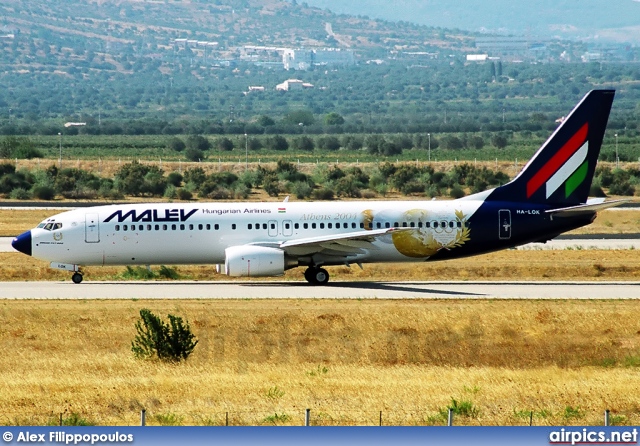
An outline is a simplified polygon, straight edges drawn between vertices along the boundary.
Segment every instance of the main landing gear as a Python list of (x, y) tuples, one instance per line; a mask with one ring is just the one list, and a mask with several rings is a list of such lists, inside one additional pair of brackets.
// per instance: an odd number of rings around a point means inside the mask
[(75, 284), (79, 284), (82, 282), (83, 278), (83, 274), (79, 272), (75, 272), (72, 276), (72, 280)]
[(329, 280), (329, 273), (325, 269), (316, 267), (309, 267), (304, 274), (305, 279), (312, 285), (326, 285)]

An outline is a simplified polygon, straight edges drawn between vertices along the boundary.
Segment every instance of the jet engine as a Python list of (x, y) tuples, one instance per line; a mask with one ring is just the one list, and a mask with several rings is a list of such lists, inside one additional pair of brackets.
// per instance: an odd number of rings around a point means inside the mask
[(225, 249), (225, 274), (229, 276), (238, 277), (279, 276), (284, 274), (285, 266), (285, 255), (284, 251), (276, 248), (263, 247), (259, 246), (244, 245), (242, 246), (235, 246)]

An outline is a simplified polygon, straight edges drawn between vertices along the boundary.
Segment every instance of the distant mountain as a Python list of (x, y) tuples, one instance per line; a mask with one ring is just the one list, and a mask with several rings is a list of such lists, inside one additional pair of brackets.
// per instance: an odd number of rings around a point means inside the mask
[(392, 2), (385, 0), (361, 0), (354, 2), (345, 2), (341, 0), (306, 0), (306, 4), (329, 9), (335, 13), (365, 16), (393, 21), (405, 21), (437, 27), (503, 34), (528, 35), (543, 37), (573, 38), (589, 41), (610, 41), (640, 44), (640, 0), (534, 0), (524, 1), (502, 0), (460, 0), (453, 2), (449, 0), (396, 0)]

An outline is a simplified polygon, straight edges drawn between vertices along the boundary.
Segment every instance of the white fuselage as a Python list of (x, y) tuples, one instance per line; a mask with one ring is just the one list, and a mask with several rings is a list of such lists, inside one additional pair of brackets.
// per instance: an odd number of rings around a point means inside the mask
[[(461, 232), (460, 215), (464, 216), (462, 224), (483, 204), (481, 200), (419, 201), (290, 203), (286, 202), (252, 203), (161, 203), (102, 206), (78, 209), (53, 216), (32, 230), (34, 257), (46, 261), (82, 265), (174, 264), (224, 264), (226, 248), (245, 245), (277, 246), (288, 241), (332, 236), (388, 227), (415, 227), (414, 236), (440, 246), (452, 243)], [(393, 262), (418, 260), (415, 255), (408, 255), (390, 235), (375, 239), (369, 249), (363, 249), (349, 258), (353, 262)], [(289, 250), (297, 256), (305, 256), (305, 246)], [(328, 256), (325, 264), (332, 263)]]

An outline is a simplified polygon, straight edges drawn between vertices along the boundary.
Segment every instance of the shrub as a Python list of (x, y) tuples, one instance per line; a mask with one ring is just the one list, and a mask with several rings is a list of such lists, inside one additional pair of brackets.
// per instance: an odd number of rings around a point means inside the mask
[(182, 183), (183, 179), (183, 176), (178, 172), (172, 172), (168, 174), (167, 178), (167, 182), (172, 185), (176, 187), (180, 187)]
[(53, 200), (55, 196), (55, 191), (53, 187), (46, 185), (38, 185), (33, 187), (32, 192), (34, 197), (38, 199), (45, 200)]
[(136, 327), (137, 333), (132, 344), (132, 351), (136, 357), (145, 359), (156, 357), (162, 361), (173, 362), (179, 362), (187, 359), (194, 349), (198, 342), (195, 338), (190, 329), (188, 322), (184, 324), (181, 317), (168, 314), (169, 323), (168, 324), (155, 315), (149, 309), (142, 309), (140, 312), (140, 320), (136, 322)]
[(314, 199), (319, 200), (333, 200), (335, 195), (333, 190), (330, 189), (325, 187), (314, 191), (312, 195)]
[(183, 188), (179, 188), (177, 191), (177, 199), (185, 201), (192, 200), (193, 196), (193, 194), (189, 191), (188, 190)]
[(456, 199), (461, 198), (465, 196), (465, 194), (461, 187), (457, 185), (455, 185), (451, 188), (450, 193), (450, 197)]
[(11, 191), (9, 195), (9, 198), (16, 200), (27, 200), (32, 198), (30, 192), (25, 189), (21, 188), (16, 188)]

